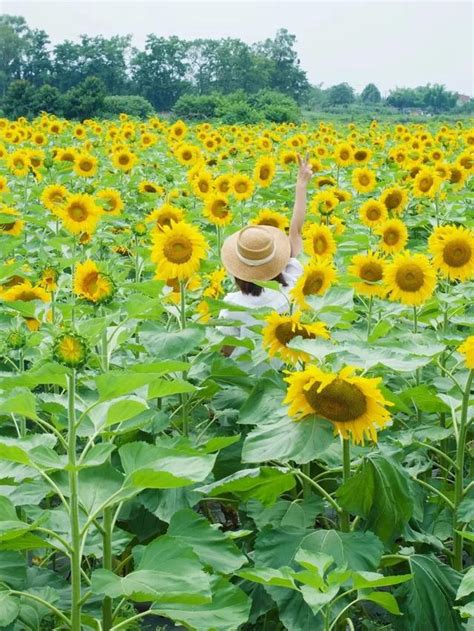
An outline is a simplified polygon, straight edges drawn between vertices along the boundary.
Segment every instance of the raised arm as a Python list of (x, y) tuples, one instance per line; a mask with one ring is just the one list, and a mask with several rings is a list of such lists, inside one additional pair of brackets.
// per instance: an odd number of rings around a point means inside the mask
[(308, 155), (303, 159), (298, 153), (298, 165), (299, 165), (295, 191), (295, 200), (292, 218), (290, 226), (289, 236), (291, 248), (291, 256), (294, 257), (300, 253), (302, 248), (302, 237), (301, 235), (306, 212), (306, 206), (307, 186), (313, 174), (308, 159)]

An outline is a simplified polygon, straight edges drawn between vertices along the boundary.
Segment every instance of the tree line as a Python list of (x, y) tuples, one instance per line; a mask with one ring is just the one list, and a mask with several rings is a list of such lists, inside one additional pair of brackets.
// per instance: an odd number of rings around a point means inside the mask
[(285, 29), (279, 29), (274, 37), (250, 45), (236, 38), (182, 40), (177, 36), (165, 37), (149, 34), (142, 50), (132, 46), (132, 35), (110, 37), (81, 35), (78, 42), (68, 40), (52, 45), (48, 34), (43, 30), (30, 28), (22, 16), (0, 15), (0, 106), (8, 116), (33, 116), (42, 111), (57, 113), (68, 117), (81, 118), (108, 113), (113, 114), (124, 109), (130, 113), (145, 116), (155, 111), (161, 112), (174, 111), (188, 115), (209, 111), (211, 116), (231, 110), (230, 117), (251, 121), (263, 116), (277, 121), (294, 120), (300, 108), (319, 110), (352, 106), (356, 104), (373, 107), (381, 104), (401, 109), (417, 108), (435, 112), (449, 111), (456, 107), (458, 96), (441, 86), (429, 86), (413, 89), (395, 89), (384, 101), (376, 85), (370, 83), (358, 96), (346, 82), (326, 89), (310, 84), (295, 49), (296, 37)]

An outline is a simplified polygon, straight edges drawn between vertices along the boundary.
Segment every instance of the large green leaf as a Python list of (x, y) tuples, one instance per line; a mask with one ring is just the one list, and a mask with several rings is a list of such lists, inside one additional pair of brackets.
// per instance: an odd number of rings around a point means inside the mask
[(373, 570), (377, 568), (383, 553), (383, 543), (371, 532), (354, 532), (346, 533), (333, 530), (320, 530), (306, 536), (301, 543), (301, 550), (316, 553), (323, 553), (333, 558), (337, 566), (343, 567), (346, 566), (354, 571), (358, 571)]
[(230, 574), (239, 568), (246, 562), (246, 558), (232, 541), (227, 538), (219, 529), (212, 527), (208, 521), (190, 509), (184, 509), (175, 514), (171, 520), (168, 531), (169, 535), (184, 542), (190, 546), (198, 556), (203, 564), (211, 566), (215, 570), (224, 574)]
[(258, 468), (241, 470), (231, 475), (216, 482), (199, 488), (198, 490), (210, 496), (218, 496), (223, 494), (230, 493), (242, 498), (244, 501), (252, 498), (259, 500), (265, 505), (272, 505), (281, 494), (293, 488), (296, 483), (293, 474), (281, 468), (271, 467), (260, 467)]
[(408, 628), (412, 631), (459, 631), (463, 628), (459, 614), (454, 608), (456, 593), (462, 578), (461, 574), (444, 564), (434, 557), (415, 554), (409, 557), (409, 564), (413, 579), (400, 588), (398, 601), (404, 616), (403, 628)]
[(359, 471), (337, 490), (336, 494), (342, 507), (349, 511), (366, 519), (368, 528), (374, 532), (384, 541), (389, 542), (395, 538), (410, 518), (413, 512), (413, 497), (412, 482), (399, 464), (391, 458), (378, 453), (372, 453), (365, 458)]
[(243, 591), (223, 578), (211, 578), (212, 599), (210, 603), (188, 606), (165, 604), (152, 606), (152, 612), (169, 618), (179, 624), (185, 625), (189, 628), (198, 631), (234, 631), (240, 628), (248, 619), (250, 612), (251, 600)]
[(174, 442), (163, 440), (155, 445), (141, 442), (130, 443), (122, 447), (119, 451), (124, 470), (133, 485), (144, 488), (173, 488), (186, 485), (204, 480), (211, 473), (217, 454), (208, 454), (192, 447), (188, 441)]
[(36, 420), (38, 417), (36, 411), (36, 400), (34, 395), (29, 390), (17, 388), (6, 395), (0, 394), (0, 414), (15, 414)]
[(119, 496), (115, 495), (123, 488), (124, 494), (130, 494), (124, 488), (124, 475), (107, 463), (99, 466), (82, 469), (79, 473), (79, 499), (88, 514), (95, 513), (98, 509), (115, 496), (115, 504), (122, 498), (122, 494)]
[(332, 425), (325, 420), (308, 418), (298, 422), (292, 421), (289, 417), (285, 416), (274, 421), (264, 422), (251, 431), (245, 439), (242, 454), (242, 461), (246, 463), (258, 463), (273, 460), (279, 460), (285, 462), (292, 460), (299, 464), (303, 464), (312, 461), (324, 452), (334, 440)]
[(188, 326), (187, 328), (181, 331), (173, 332), (168, 331), (164, 332), (154, 332), (152, 338), (151, 342), (153, 346), (154, 353), (158, 358), (175, 359), (182, 357), (188, 354), (198, 346), (203, 340), (205, 336), (205, 331), (201, 328), (193, 328)]
[(20, 609), (19, 603), (18, 599), (12, 596), (8, 592), (2, 591), (4, 592), (0, 592), (0, 624), (1, 628), (6, 627), (14, 621), (17, 617), (19, 613)]
[(32, 389), (39, 385), (54, 384), (59, 386), (65, 388), (67, 384), (67, 378), (66, 380), (67, 370), (65, 367), (53, 362), (47, 362), (20, 374), (0, 378), (0, 389), (9, 389), (23, 386)]
[(26, 577), (26, 571), (25, 556), (19, 552), (15, 551), (0, 551), (0, 583), (5, 583), (13, 589), (20, 590), (24, 588)]
[(471, 567), (463, 577), (460, 585), (456, 594), (456, 601), (474, 592), (474, 567)]

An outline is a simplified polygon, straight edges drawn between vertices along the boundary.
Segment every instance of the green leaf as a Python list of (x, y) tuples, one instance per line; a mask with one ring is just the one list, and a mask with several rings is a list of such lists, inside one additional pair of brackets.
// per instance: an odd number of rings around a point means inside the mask
[(103, 373), (95, 378), (95, 380), (101, 401), (108, 401), (136, 391), (149, 385), (156, 380), (161, 381), (156, 373), (147, 373), (127, 372), (115, 370)]
[(395, 460), (379, 453), (372, 453), (365, 458), (359, 471), (337, 490), (336, 494), (341, 506), (348, 511), (367, 519), (367, 527), (380, 537), (385, 542), (391, 541), (398, 535), (413, 513), (413, 496), (412, 483), (403, 469)]
[(444, 564), (434, 557), (414, 554), (408, 560), (413, 579), (401, 587), (399, 592), (400, 596), (399, 601), (401, 609), (406, 616), (405, 625), (412, 631), (425, 631), (429, 629), (433, 631), (461, 631), (462, 627), (459, 615), (453, 608), (455, 603), (456, 593), (462, 578), (461, 574)]
[(401, 392), (400, 397), (404, 402), (411, 402), (416, 405), (416, 407), (422, 411), (429, 413), (446, 412), (450, 413), (450, 408), (436, 394), (436, 388), (425, 385), (422, 385), (406, 389)]
[(284, 383), (277, 384), (272, 380), (265, 378), (261, 378), (256, 384), (245, 402), (240, 409), (239, 424), (259, 424), (262, 419), (276, 418), (282, 416), (286, 416), (285, 407), (281, 404), (285, 394)]
[(390, 613), (394, 615), (402, 615), (399, 608), (398, 604), (395, 598), (391, 593), (387, 592), (374, 591), (368, 594), (361, 595), (361, 600), (368, 600), (374, 602), (382, 607)]
[(157, 380), (151, 383), (148, 390), (147, 398), (157, 398), (184, 393), (190, 393), (195, 391), (196, 387), (184, 380), (180, 379), (173, 379), (172, 381), (164, 380)]
[(330, 423), (324, 420), (308, 418), (298, 422), (293, 421), (287, 417), (275, 421), (263, 422), (250, 432), (244, 442), (242, 454), (242, 461), (246, 463), (256, 463), (277, 460), (285, 462), (292, 460), (298, 464), (302, 464), (312, 461), (324, 452), (334, 442), (333, 429)]
[(168, 359), (174, 359), (182, 357), (188, 354), (202, 343), (205, 336), (205, 331), (201, 328), (194, 328), (189, 326), (182, 331), (174, 332), (167, 331), (160, 333), (153, 333), (153, 347), (156, 357)]
[(7, 398), (0, 400), (0, 414), (17, 414), (34, 420), (38, 419), (36, 412), (36, 400), (34, 395), (28, 390), (17, 389), (12, 391)]
[(89, 412), (89, 416), (97, 429), (109, 426), (126, 421), (136, 416), (148, 408), (147, 403), (142, 399), (132, 396), (125, 396), (120, 398), (98, 404)]
[(260, 501), (265, 505), (272, 505), (281, 494), (293, 488), (296, 483), (293, 474), (281, 468), (273, 467), (260, 467), (253, 469), (244, 469), (233, 474), (214, 483), (201, 487), (197, 490), (210, 496), (218, 496), (227, 493), (231, 493), (240, 497), (245, 501), (252, 498)]
[(17, 617), (20, 611), (20, 608), (18, 599), (12, 596), (8, 592), (2, 591), (4, 592), (0, 592), (0, 627), (6, 627), (12, 623)]
[(244, 579), (263, 585), (279, 587), (284, 587), (290, 589), (297, 589), (293, 577), (292, 568), (284, 567), (278, 569), (253, 567), (241, 570), (235, 574)]
[(339, 585), (335, 585), (331, 586), (324, 591), (319, 590), (309, 585), (303, 585), (301, 588), (301, 592), (305, 601), (314, 613), (315, 614), (319, 613), (319, 612), (323, 606), (331, 602), (338, 594), (340, 587)]
[(360, 589), (380, 587), (396, 585), (406, 582), (412, 579), (412, 575), (410, 574), (386, 576), (373, 572), (366, 572), (360, 571), (353, 574), (353, 584), (355, 588)]
[(463, 577), (460, 585), (456, 594), (456, 601), (474, 592), (474, 567), (471, 567)]
[[(82, 469), (79, 473), (79, 498), (88, 515), (96, 512), (104, 503), (121, 490), (124, 484), (124, 475), (107, 463), (99, 466)], [(120, 501), (118, 497), (116, 501)]]
[(246, 562), (246, 558), (234, 543), (225, 536), (219, 529), (213, 528), (207, 520), (190, 509), (185, 509), (176, 513), (171, 519), (167, 534), (189, 545), (197, 555), (203, 564), (211, 566), (216, 571), (225, 574), (230, 574), (239, 568)]
[(0, 583), (5, 583), (12, 589), (20, 590), (24, 588), (26, 579), (26, 572), (25, 555), (16, 551), (0, 551)]
[(171, 619), (176, 623), (185, 625), (190, 628), (199, 631), (234, 631), (242, 627), (248, 619), (250, 614), (251, 600), (243, 591), (223, 578), (211, 578), (212, 598), (211, 603), (188, 606), (166, 604), (152, 607), (152, 612)]
[(115, 449), (115, 445), (112, 443), (100, 443), (93, 446), (87, 453), (82, 462), (81, 467), (85, 467), (98, 466), (103, 464), (107, 461), (111, 454)]
[(323, 553), (332, 557), (338, 567), (348, 566), (352, 571), (359, 571), (372, 570), (378, 567), (383, 551), (383, 546), (380, 540), (371, 532), (356, 532), (346, 533), (333, 530), (320, 530), (306, 536), (303, 540), (300, 547), (303, 552)]
[(53, 362), (49, 362), (25, 372), (20, 375), (16, 375), (9, 377), (4, 377), (0, 378), (0, 389), (10, 389), (14, 387), (26, 387), (31, 389), (40, 385), (47, 385), (52, 384), (65, 388), (67, 384), (66, 376), (67, 372), (65, 367)]
[(322, 579), (323, 579), (327, 570), (332, 564), (334, 560), (334, 558), (322, 552), (314, 552), (305, 548), (300, 548), (295, 555), (295, 559), (300, 565), (306, 569), (316, 573)]

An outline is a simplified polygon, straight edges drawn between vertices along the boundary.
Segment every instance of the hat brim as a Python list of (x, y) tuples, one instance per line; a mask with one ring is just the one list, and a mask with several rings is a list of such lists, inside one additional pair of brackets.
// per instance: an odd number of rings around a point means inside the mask
[(225, 240), (221, 250), (221, 256), (223, 264), (228, 273), (235, 277), (248, 282), (257, 281), (267, 281), (276, 277), (284, 270), (287, 265), (291, 255), (291, 248), (289, 240), (286, 234), (279, 229), (271, 226), (264, 227), (271, 232), (275, 243), (275, 254), (271, 261), (259, 266), (251, 266), (247, 265), (240, 260), (237, 254), (237, 243), (239, 232), (232, 234)]

